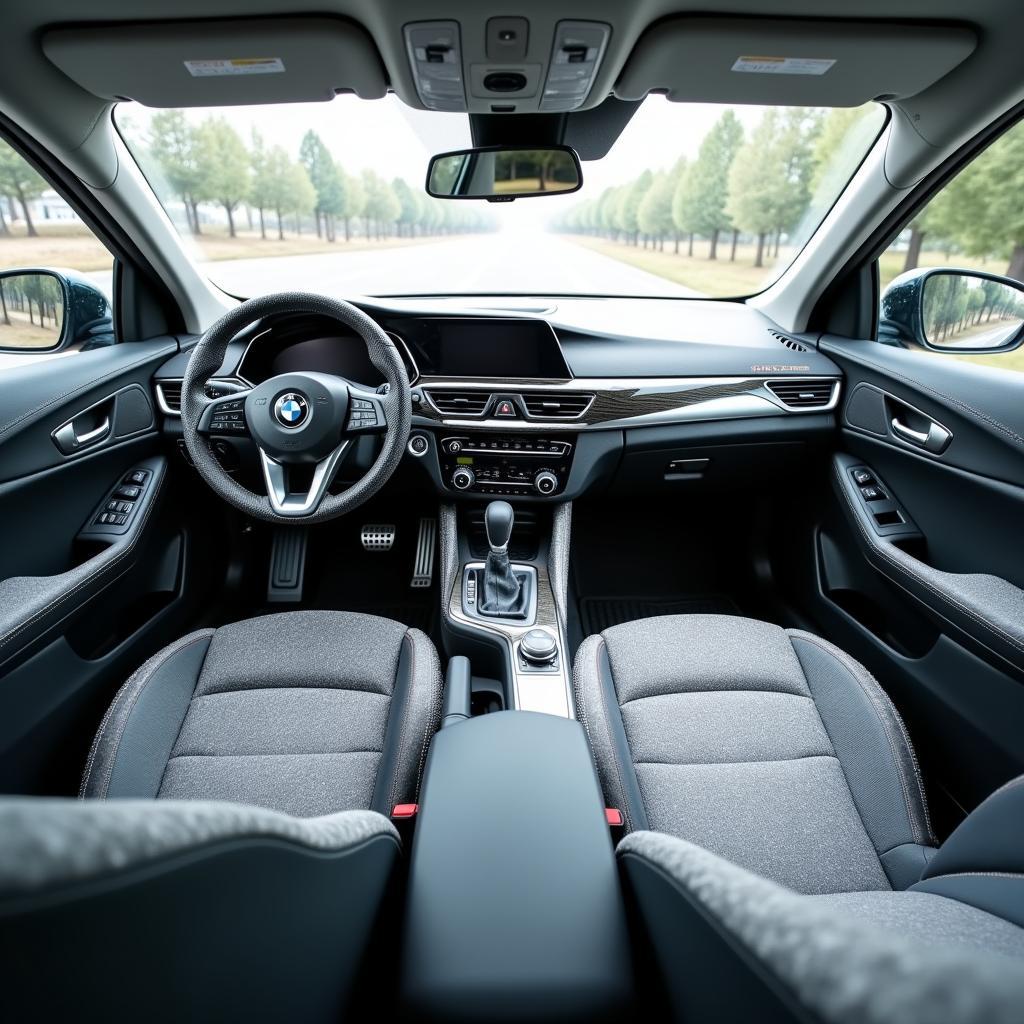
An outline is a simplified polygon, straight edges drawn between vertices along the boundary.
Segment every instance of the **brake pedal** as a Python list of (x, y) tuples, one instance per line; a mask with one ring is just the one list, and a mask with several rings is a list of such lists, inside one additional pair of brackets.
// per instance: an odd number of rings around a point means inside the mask
[(393, 524), (365, 524), (361, 529), (360, 537), (363, 548), (368, 552), (385, 552), (390, 551), (394, 543), (396, 528)]
[(286, 527), (277, 527), (273, 531), (267, 590), (267, 603), (297, 603), (302, 601), (308, 534), (306, 528)]
[(410, 584), (411, 588), (426, 588), (431, 586), (433, 573), (437, 533), (437, 522), (435, 518), (420, 518), (419, 525), (413, 576)]

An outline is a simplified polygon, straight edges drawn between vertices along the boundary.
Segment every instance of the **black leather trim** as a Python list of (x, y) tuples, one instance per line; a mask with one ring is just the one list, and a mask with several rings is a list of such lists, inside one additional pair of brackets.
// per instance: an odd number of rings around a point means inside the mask
[(106, 797), (156, 797), (171, 753), (187, 713), (212, 636), (200, 636), (162, 663), (144, 682), (127, 714), (114, 755), (106, 790), (102, 795)]
[(417, 802), (427, 748), (440, 723), (441, 682), (437, 660), (429, 640), (420, 631), (410, 630), (403, 639), (392, 693), (384, 742), (370, 809), (389, 817), (396, 804)]
[(949, 874), (926, 879), (912, 886), (909, 891), (932, 893), (962, 902), (1024, 928), (1024, 873), (1008, 874), (977, 872), (966, 872), (959, 874)]
[(9, 1019), (146, 1021), (291, 1020), (330, 1022), (343, 1019), (400, 856), (397, 839), (386, 834), (334, 853), (305, 849), (283, 839), (239, 838), (200, 846), (161, 860), (0, 906), (0, 953), (5, 967), (4, 1010)]
[(1024, 775), (1006, 784), (981, 803), (953, 832), (946, 840), (924, 874), (924, 879), (964, 872), (1009, 872), (1024, 876)]

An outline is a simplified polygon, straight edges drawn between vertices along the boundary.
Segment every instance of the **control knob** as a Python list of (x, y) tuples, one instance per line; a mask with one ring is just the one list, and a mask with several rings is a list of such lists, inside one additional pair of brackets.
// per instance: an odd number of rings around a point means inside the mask
[(470, 489), (475, 482), (475, 474), (471, 469), (464, 467), (459, 467), (454, 472), (452, 478), (452, 485), (455, 489), (464, 491)]
[(558, 650), (556, 638), (545, 629), (532, 629), (522, 636), (520, 643), (520, 652), (528, 664), (540, 666), (551, 664), (556, 658)]
[(533, 483), (537, 492), (543, 495), (550, 495), (557, 489), (559, 481), (556, 475), (549, 470), (541, 470), (535, 475)]

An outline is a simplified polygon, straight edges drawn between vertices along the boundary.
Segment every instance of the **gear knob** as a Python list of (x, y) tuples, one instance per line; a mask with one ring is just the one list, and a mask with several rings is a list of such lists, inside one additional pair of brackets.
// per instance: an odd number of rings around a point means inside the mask
[(484, 519), (488, 543), (492, 552), (502, 553), (506, 551), (514, 524), (514, 511), (511, 505), (504, 501), (491, 501), (486, 508)]

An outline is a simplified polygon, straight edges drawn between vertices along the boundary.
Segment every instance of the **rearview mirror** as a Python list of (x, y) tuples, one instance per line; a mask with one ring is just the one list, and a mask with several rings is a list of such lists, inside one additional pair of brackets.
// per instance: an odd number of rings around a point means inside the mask
[(572, 193), (582, 186), (582, 173), (578, 156), (571, 148), (562, 146), (541, 148), (496, 146), (477, 148), (441, 154), (433, 157), (428, 168), (426, 191), (433, 197), (447, 199), (483, 199), (496, 202), (511, 201), (517, 198)]
[(88, 278), (75, 272), (32, 268), (0, 272), (0, 351), (21, 352), (55, 351), (74, 346), (87, 349), (113, 344), (115, 340), (112, 309), (106, 295)]
[(956, 353), (977, 353), (1006, 351), (1018, 347), (1024, 339), (1024, 285), (1012, 279), (982, 272), (931, 268), (915, 270), (899, 276), (891, 283), (882, 296), (882, 321), (879, 328), (883, 337), (937, 351)]

